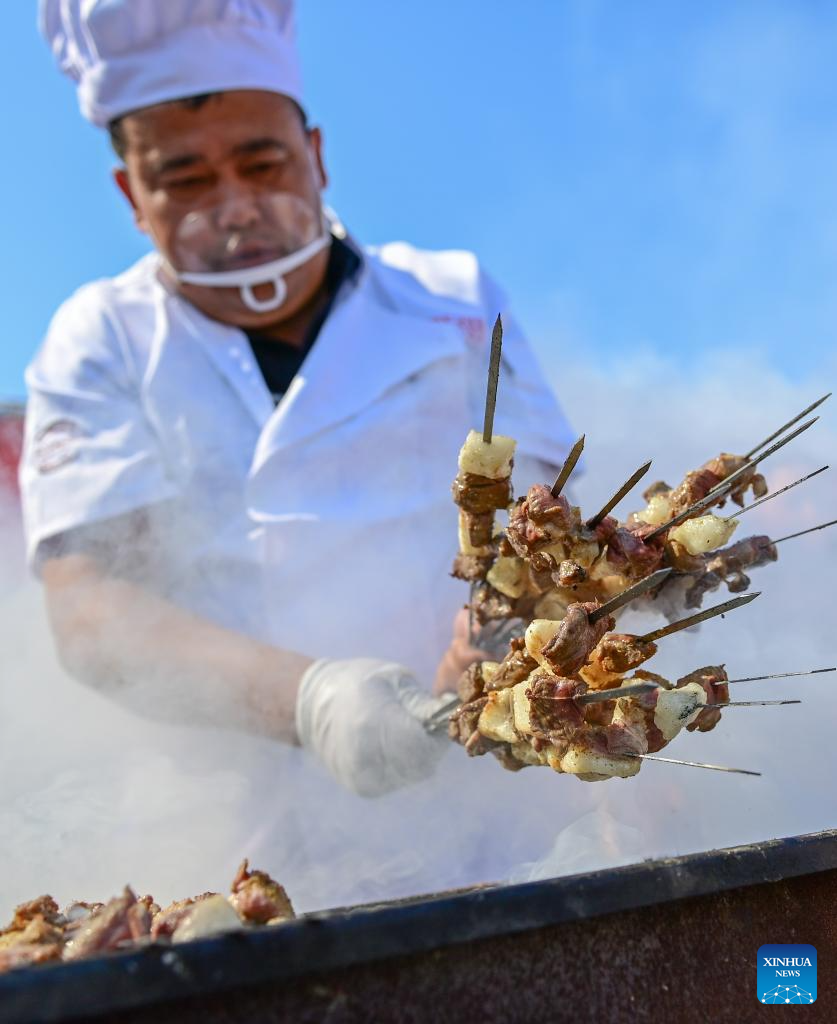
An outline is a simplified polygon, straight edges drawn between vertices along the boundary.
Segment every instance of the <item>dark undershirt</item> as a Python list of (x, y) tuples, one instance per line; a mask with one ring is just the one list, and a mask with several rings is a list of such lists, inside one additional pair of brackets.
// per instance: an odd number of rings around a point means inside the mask
[(333, 238), (324, 283), (328, 298), (326, 305), (312, 322), (300, 347), (273, 337), (265, 337), (254, 331), (245, 331), (254, 355), (266, 384), (275, 402), (278, 403), (299, 371), (312, 348), (331, 309), (335, 298), (342, 285), (355, 275), (360, 265), (360, 258), (346, 243), (337, 238)]

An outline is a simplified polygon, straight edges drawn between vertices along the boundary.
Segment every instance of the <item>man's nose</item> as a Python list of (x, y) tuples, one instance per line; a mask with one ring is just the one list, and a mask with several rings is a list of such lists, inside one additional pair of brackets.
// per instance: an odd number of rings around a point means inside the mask
[(244, 229), (254, 226), (261, 220), (261, 216), (256, 198), (248, 189), (234, 186), (226, 189), (220, 200), (216, 216), (217, 229), (225, 232)]

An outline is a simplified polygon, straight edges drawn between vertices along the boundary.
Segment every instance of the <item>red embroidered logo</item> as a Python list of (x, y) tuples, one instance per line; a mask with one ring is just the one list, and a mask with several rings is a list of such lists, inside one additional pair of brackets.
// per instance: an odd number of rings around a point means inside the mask
[(463, 334), (467, 345), (472, 348), (477, 349), (485, 347), (487, 339), (486, 324), (482, 318), (476, 317), (457, 317), (450, 315), (440, 315), (432, 317), (435, 322), (453, 323)]
[(36, 434), (33, 446), (33, 461), (38, 471), (42, 474), (50, 473), (75, 459), (79, 452), (79, 440), (82, 434), (80, 427), (72, 420), (63, 419), (54, 422), (45, 427)]

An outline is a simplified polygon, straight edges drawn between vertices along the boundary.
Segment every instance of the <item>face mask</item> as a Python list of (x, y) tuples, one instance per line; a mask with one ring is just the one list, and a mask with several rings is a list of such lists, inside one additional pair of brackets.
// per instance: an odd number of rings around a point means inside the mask
[[(171, 259), (166, 260), (169, 269), (180, 282), (210, 288), (239, 288), (242, 302), (252, 311), (262, 313), (278, 309), (286, 299), (287, 289), (284, 277), (307, 262), (330, 244), (331, 236), (322, 210), (315, 211), (297, 196), (286, 193), (240, 197), (213, 207), (190, 212), (176, 229)], [(255, 295), (254, 288), (272, 285), (272, 294), (261, 300)]]

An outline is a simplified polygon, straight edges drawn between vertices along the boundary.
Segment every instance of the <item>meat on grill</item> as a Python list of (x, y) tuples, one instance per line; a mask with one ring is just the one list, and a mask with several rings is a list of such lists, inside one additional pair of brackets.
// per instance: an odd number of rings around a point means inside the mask
[(732, 593), (744, 592), (751, 582), (744, 570), (764, 565), (777, 560), (778, 552), (775, 545), (766, 535), (756, 535), (737, 542), (724, 549), (701, 556), (690, 556), (698, 561), (688, 571), (695, 576), (695, 581), (686, 593), (685, 605), (689, 608), (700, 608), (704, 596), (724, 583)]
[(586, 692), (587, 686), (577, 680), (542, 674), (525, 691), (530, 703), (530, 720), (534, 736), (554, 744), (567, 743), (584, 723), (584, 711), (571, 699)]
[(629, 580), (642, 579), (656, 571), (662, 564), (664, 553), (664, 536), (657, 537), (646, 543), (645, 537), (657, 528), (641, 522), (637, 522), (614, 529), (608, 541), (606, 555), (607, 563)]
[(653, 642), (643, 642), (639, 636), (629, 634), (607, 633), (598, 643), (591, 653), (588, 661), (581, 671), (586, 683), (595, 688), (606, 687), (621, 681), (621, 677), (651, 658), (656, 653), (657, 647)]
[(92, 954), (115, 949), (145, 936), (150, 936), (151, 916), (146, 905), (138, 901), (132, 890), (126, 886), (121, 896), (114, 898), (95, 914), (89, 916), (76, 931), (64, 950), (63, 959), (68, 960), (78, 959)]
[(509, 651), (484, 688), (489, 691), (507, 688), (515, 685), (526, 679), (537, 666), (537, 661), (527, 652), (524, 639), (520, 636), (510, 640)]
[(175, 942), (220, 931), (217, 908), (213, 908), (212, 929), (208, 930), (206, 920), (201, 930), (189, 922), (217, 901), (230, 920), (223, 919), (224, 930), (229, 930), (230, 922), (238, 927), (280, 923), (295, 916), (285, 889), (262, 871), (250, 871), (245, 859), (232, 884), (232, 893), (228, 899), (212, 893), (177, 901), (161, 910), (150, 895), (137, 898), (129, 886), (107, 904), (74, 902), (60, 912), (52, 896), (43, 896), (18, 906), (10, 924), (0, 932), (0, 973), (17, 967), (57, 960), (71, 961), (106, 952), (134, 947), (147, 942)]
[(507, 507), (511, 500), (511, 491), (510, 478), (504, 478), (499, 480), (468, 473), (464, 474), (460, 473), (456, 477), (452, 486), (453, 499), (458, 506), (467, 512), (476, 514), (493, 512)]
[(285, 889), (263, 871), (248, 871), (248, 861), (246, 858), (240, 866), (231, 887), (230, 902), (243, 921), (258, 924), (265, 924), (293, 918), (295, 915)]
[(591, 625), (589, 621), (589, 614), (598, 608), (598, 603), (593, 602), (571, 604), (553, 637), (543, 649), (543, 656), (558, 676), (570, 676), (577, 672), (587, 661), (592, 651), (605, 633), (613, 629), (615, 625), (613, 617), (608, 615)]
[(482, 556), (476, 555), (466, 555), (459, 553), (454, 560), (451, 575), (456, 578), (469, 582), (476, 582), (484, 580), (494, 561), (493, 555)]
[(552, 496), (550, 488), (544, 485), (535, 485), (529, 489), (525, 499), (516, 503), (510, 513), (506, 536), (514, 551), (522, 557), (530, 555), (541, 547), (559, 540), (580, 528), (580, 517), (578, 512), (563, 495), (556, 498)]
[[(708, 666), (696, 670), (679, 679), (675, 686), (680, 687), (696, 682), (700, 684), (706, 693), (708, 703), (726, 703), (729, 699), (729, 690), (726, 684), (728, 678), (724, 666)], [(721, 719), (721, 708), (703, 708), (695, 719), (685, 727), (690, 731), (707, 732), (714, 728)]]
[(209, 891), (192, 898), (187, 898), (173, 902), (155, 914), (152, 919), (151, 932), (152, 938), (163, 938), (172, 936), (181, 922), (185, 919), (194, 905), (199, 902), (217, 894)]

